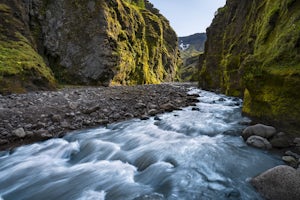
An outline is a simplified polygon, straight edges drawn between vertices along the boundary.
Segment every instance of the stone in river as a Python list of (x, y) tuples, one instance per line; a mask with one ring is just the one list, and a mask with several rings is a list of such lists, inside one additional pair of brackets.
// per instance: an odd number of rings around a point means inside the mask
[(250, 136), (254, 135), (259, 136), (265, 138), (270, 138), (275, 135), (276, 131), (276, 129), (274, 127), (268, 126), (261, 124), (255, 124), (257, 125), (250, 126), (243, 130), (245, 131), (242, 132), (242, 136), (246, 141)]
[(246, 143), (251, 146), (262, 149), (271, 149), (272, 147), (272, 146), (268, 140), (262, 137), (258, 136), (252, 136), (247, 139)]

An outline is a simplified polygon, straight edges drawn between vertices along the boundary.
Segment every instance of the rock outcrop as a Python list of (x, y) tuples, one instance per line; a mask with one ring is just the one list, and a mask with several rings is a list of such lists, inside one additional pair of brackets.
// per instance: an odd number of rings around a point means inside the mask
[(81, 0), (74, 1), (68, 0), (47, 1), (39, 0), (4, 0), (0, 5), (0, 35), (1, 39), (0, 46), (0, 73), (1, 93), (20, 92), (31, 90), (55, 87), (56, 82), (65, 84), (80, 85), (104, 85), (115, 84), (128, 85), (154, 83), (159, 83), (163, 81), (172, 81), (177, 78), (177, 64), (180, 60), (177, 43), (177, 36), (165, 18), (146, 0), (102, 0), (98, 1), (92, 0), (87, 1)]
[(200, 80), (199, 83), (202, 88), (207, 89), (219, 89), (224, 93), (235, 96), (244, 96), (244, 103), (243, 112), (248, 115), (263, 121), (270, 122), (275, 126), (282, 127), (290, 133), (297, 135), (300, 129), (300, 86), (300, 7), (300, 2), (295, 0), (280, 0), (276, 1), (266, 0), (253, 0), (247, 1), (231, 0), (227, 0), (226, 5), (218, 10), (214, 19), (211, 25), (207, 30), (207, 40), (205, 48), (205, 54), (200, 58), (201, 66)]

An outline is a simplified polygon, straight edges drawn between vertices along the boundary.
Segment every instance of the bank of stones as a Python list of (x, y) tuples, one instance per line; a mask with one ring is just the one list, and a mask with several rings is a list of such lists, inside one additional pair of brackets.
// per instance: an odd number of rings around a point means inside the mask
[(159, 85), (120, 86), (110, 87), (90, 87), (68, 88), (57, 91), (43, 92), (35, 92), (24, 94), (14, 94), (6, 96), (0, 96), (0, 151), (21, 145), (56, 137), (61, 137), (72, 130), (76, 130), (103, 125), (115, 122), (122, 121), (134, 118), (143, 118), (152, 116), (161, 113), (179, 109), (187, 106), (194, 105), (197, 100), (197, 95), (187, 95), (190, 85), (186, 84), (163, 84)]

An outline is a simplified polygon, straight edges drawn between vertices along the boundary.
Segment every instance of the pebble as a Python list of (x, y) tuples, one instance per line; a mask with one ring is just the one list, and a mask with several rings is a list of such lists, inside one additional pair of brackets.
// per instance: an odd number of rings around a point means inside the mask
[(53, 115), (52, 117), (52, 121), (55, 122), (60, 122), (62, 118), (61, 117), (60, 115)]
[(159, 111), (155, 109), (152, 109), (148, 111), (148, 113), (150, 116), (154, 116), (159, 113)]
[[(17, 94), (1, 97), (1, 106), (6, 109), (4, 114), (0, 114), (0, 123), (4, 130), (1, 130), (1, 139), (17, 142), (8, 144), (12, 146), (22, 144), (22, 138), (27, 136), (43, 134), (45, 138), (55, 135), (59, 135), (63, 136), (69, 129), (78, 129), (93, 126), (98, 123), (103, 125), (114, 122), (135, 117), (138, 118), (148, 119), (150, 115), (153, 116), (164, 111), (171, 111), (194, 104), (194, 106), (197, 99), (197, 95), (191, 95), (187, 96), (188, 87), (175, 87), (171, 85), (164, 84), (164, 85), (123, 86), (103, 88), (104, 87), (94, 88), (70, 88), (61, 90), (57, 92), (33, 92), (21, 95)], [(0, 150), (4, 150), (9, 147), (2, 145)], [(24, 131), (15, 131), (21, 127)], [(21, 139), (16, 141), (16, 136)], [(22, 113), (22, 116), (15, 114)], [(116, 101), (110, 101), (111, 98)]]

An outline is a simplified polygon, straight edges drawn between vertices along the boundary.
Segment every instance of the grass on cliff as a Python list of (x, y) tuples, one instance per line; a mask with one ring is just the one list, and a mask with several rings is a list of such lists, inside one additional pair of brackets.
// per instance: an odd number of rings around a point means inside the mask
[(109, 36), (116, 45), (115, 53), (119, 56), (119, 62), (115, 71), (117, 72), (111, 83), (115, 85), (120, 84), (126, 85), (145, 84), (156, 84), (164, 81), (166, 76), (172, 76), (166, 70), (167, 67), (173, 63), (168, 61), (176, 58), (168, 48), (164, 36), (164, 30), (171, 27), (165, 25), (162, 19), (157, 15), (145, 9), (143, 5), (136, 4), (141, 1), (123, 1), (117, 0), (114, 7), (104, 6), (105, 13), (108, 24), (107, 32)]
[(25, 73), (29, 70), (32, 69), (44, 75), (49, 81), (54, 82), (54, 79), (51, 72), (49, 68), (47, 68), (42, 57), (36, 53), (36, 51), (27, 43), (25, 38), (22, 35), (18, 34), (18, 38), (20, 38), (20, 41), (0, 41), (0, 77), (21, 74)]

